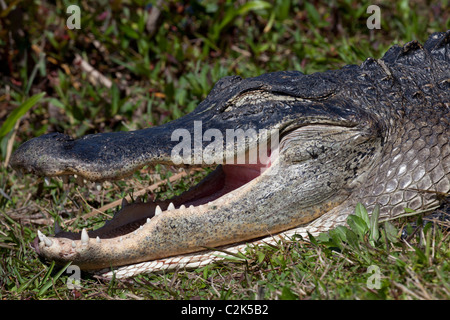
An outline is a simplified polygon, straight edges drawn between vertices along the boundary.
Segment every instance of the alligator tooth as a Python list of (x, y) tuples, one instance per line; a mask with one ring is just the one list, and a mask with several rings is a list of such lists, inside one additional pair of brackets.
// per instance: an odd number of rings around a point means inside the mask
[(49, 247), (53, 244), (52, 240), (51, 240), (45, 236), (44, 237), (44, 241), (45, 245)]
[(76, 244), (75, 241), (72, 241), (71, 244), (72, 248), (76, 248)]
[(170, 211), (175, 209), (175, 207), (173, 203), (171, 202), (168, 207), (167, 210)]
[(119, 240), (119, 242), (122, 242), (123, 241), (123, 237), (120, 237)]
[(46, 246), (50, 247), (53, 243), (52, 240), (51, 240), (48, 238), (38, 230), (38, 236), (41, 242), (44, 242)]
[(181, 209), (183, 209), (181, 210), (186, 209), (185, 205), (182, 205), (178, 208)]
[(143, 227), (142, 224), (139, 228), (140, 230), (144, 228)]
[(189, 208), (189, 209), (193, 209), (194, 207), (194, 205), (190, 205)]
[(89, 237), (87, 232), (85, 228), (83, 228), (81, 234), (81, 243), (84, 244), (88, 244), (89, 240)]
[[(150, 223), (151, 219), (149, 218), (147, 218), (146, 223)], [(156, 213), (155, 212), (155, 214), (156, 214)]]
[(161, 214), (162, 212), (162, 211), (159, 205), (157, 205), (155, 209), (155, 216), (157, 216)]
[(99, 236), (96, 237), (96, 242), (99, 243), (101, 243), (101, 238), (100, 240)]
[(102, 189), (102, 184), (100, 183), (95, 183), (95, 186), (97, 191), (101, 191)]
[(43, 238), (44, 236), (40, 231), (39, 229), (37, 232), (38, 233), (38, 237), (41, 242), (43, 242)]
[(45, 184), (48, 186), (50, 185), (50, 178), (48, 177), (44, 177)]
[(128, 200), (127, 202), (126, 198), (123, 198), (122, 203), (122, 208), (126, 207), (128, 204)]

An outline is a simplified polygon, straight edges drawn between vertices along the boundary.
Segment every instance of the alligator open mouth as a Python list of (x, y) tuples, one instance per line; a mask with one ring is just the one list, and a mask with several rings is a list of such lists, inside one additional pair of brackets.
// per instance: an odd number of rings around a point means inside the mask
[[(335, 188), (338, 169), (321, 175), (321, 179), (317, 179), (315, 173), (324, 161), (331, 163), (333, 157), (344, 157), (347, 152), (348, 141), (360, 141), (359, 148), (365, 149), (367, 140), (357, 128), (340, 125), (314, 123), (285, 131), (273, 146), (271, 139), (247, 139), (258, 142), (257, 146), (249, 144), (228, 161), (218, 166), (199, 183), (180, 195), (167, 200), (129, 203), (123, 199), (121, 210), (101, 228), (89, 231), (84, 229), (79, 233), (61, 231), (52, 237), (39, 233), (35, 246), (38, 253), (46, 259), (62, 264), (70, 261), (86, 271), (137, 263), (195, 252), (272, 235), (309, 222), (340, 204), (348, 195), (348, 191)], [(78, 148), (91, 149), (95, 137), (75, 140), (57, 135), (61, 150), (65, 152)], [(85, 162), (80, 167), (69, 169), (62, 164), (54, 175), (65, 175), (70, 171), (88, 179), (91, 166)], [(326, 155), (325, 146), (318, 149), (311, 148), (311, 140), (319, 138), (331, 139), (330, 148), (336, 148), (331, 157)], [(25, 143), (17, 153), (22, 156), (36, 147), (27, 144), (40, 144), (52, 137), (43, 136)], [(265, 143), (266, 154), (257, 153), (256, 162), (250, 159), (254, 149), (261, 149), (261, 143)], [(41, 171), (43, 166), (35, 163), (27, 166), (28, 170), (38, 167)], [(301, 187), (312, 183), (316, 186), (309, 188)], [(243, 155), (245, 162), (235, 161)], [(347, 168), (353, 176), (355, 170)], [(19, 161), (18, 156), (15, 160), (16, 168)], [(296, 193), (302, 188), (301, 194)], [(170, 162), (165, 158), (164, 163)]]
[[(203, 250), (207, 247), (225, 245), (229, 240), (225, 241), (219, 237), (202, 241), (201, 233), (194, 230), (196, 224), (206, 224), (203, 215), (210, 215), (212, 210), (212, 220), (214, 220), (214, 211), (220, 208), (233, 207), (243, 199), (247, 202), (251, 198), (252, 184), (258, 184), (258, 179), (263, 175), (271, 175), (271, 164), (277, 161), (278, 152), (274, 152), (267, 162), (262, 164), (259, 158), (257, 164), (227, 164), (219, 165), (199, 183), (180, 195), (166, 200), (143, 202), (139, 199), (130, 204), (126, 199), (122, 199), (122, 208), (99, 229), (88, 231), (84, 228), (80, 233), (61, 231), (50, 237), (38, 231), (38, 237), (34, 243), (34, 247), (38, 253), (48, 259), (63, 263), (68, 260), (72, 261), (85, 270), (124, 265), (180, 254)], [(165, 247), (176, 239), (157, 240), (150, 257), (143, 252), (145, 238), (161, 230), (175, 230), (189, 225), (187, 232), (180, 232), (187, 236), (181, 240), (177, 237), (176, 250), (172, 244), (169, 250)], [(246, 235), (243, 239), (239, 234), (227, 235), (227, 239), (243, 240), (261, 236), (260, 232), (253, 235), (251, 228), (245, 228), (241, 233)], [(196, 234), (196, 238), (188, 238), (191, 234)], [(170, 217), (167, 222), (164, 217)], [(197, 218), (192, 222), (193, 216)], [(218, 225), (213, 221), (212, 225)]]
[[(219, 165), (197, 184), (193, 186), (188, 190), (179, 195), (169, 199), (145, 202), (138, 197), (135, 201), (130, 203), (124, 198), (122, 201), (121, 210), (115, 213), (111, 220), (107, 220), (104, 226), (96, 230), (78, 233), (66, 232), (62, 231), (55, 234), (54, 238), (65, 238), (77, 241), (86, 240), (86, 234), (90, 238), (94, 238), (100, 243), (102, 239), (107, 239), (116, 238), (120, 240), (134, 232), (141, 230), (145, 224), (150, 223), (152, 218), (168, 211), (173, 211), (180, 215), (192, 213), (193, 210), (201, 209), (203, 205), (213, 206), (217, 206), (224, 202), (224, 196), (238, 189), (244, 189), (240, 191), (245, 192), (245, 186), (258, 177), (266, 170), (270, 167), (270, 162), (267, 164), (231, 164)], [(39, 239), (44, 243), (45, 236), (42, 235)], [(238, 198), (238, 195), (233, 194), (233, 198)], [(39, 245), (35, 248), (39, 253)]]

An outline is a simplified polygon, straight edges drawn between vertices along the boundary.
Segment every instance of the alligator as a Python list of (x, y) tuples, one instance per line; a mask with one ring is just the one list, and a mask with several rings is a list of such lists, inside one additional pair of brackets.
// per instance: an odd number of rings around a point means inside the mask
[(433, 33), (423, 45), (416, 41), (391, 47), (381, 59), (368, 58), (361, 65), (349, 65), (340, 69), (306, 75), (297, 71), (280, 71), (244, 79), (238, 76), (229, 76), (218, 81), (209, 94), (192, 112), (166, 124), (135, 131), (92, 134), (76, 139), (61, 133), (49, 133), (23, 143), (12, 156), (11, 163), (14, 169), (49, 177), (74, 175), (90, 181), (101, 181), (122, 179), (145, 166), (164, 164), (182, 168), (213, 166), (213, 170), (198, 184), (172, 199), (128, 202), (123, 200), (121, 209), (98, 230), (75, 232), (61, 231), (51, 237), (39, 231), (35, 246), (40, 257), (63, 266), (69, 262), (89, 272), (104, 272), (111, 269), (124, 276), (176, 267), (194, 267), (210, 263), (254, 243), (258, 244), (276, 241), (295, 234), (305, 236), (319, 234), (344, 223), (359, 202), (371, 213), (375, 206), (380, 207), (380, 220), (392, 219), (405, 214), (405, 207), (416, 211), (431, 210), (442, 202), (440, 195), (450, 193), (450, 31)]

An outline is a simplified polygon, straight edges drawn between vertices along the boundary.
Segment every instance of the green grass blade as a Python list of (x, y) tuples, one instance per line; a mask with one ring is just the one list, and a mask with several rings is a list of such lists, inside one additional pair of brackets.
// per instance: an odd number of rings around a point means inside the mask
[[(46, 280), (45, 284), (43, 285), (39, 291), (38, 295), (40, 296), (42, 295), (51, 287), (67, 268), (71, 263), (71, 262), (68, 263), (53, 277), (50, 277), (52, 271), (54, 267), (55, 263), (53, 261), (47, 272), (44, 278), (44, 282)], [(48, 279), (49, 277), (51, 278), (49, 279)]]
[(43, 92), (33, 96), (28, 99), (12, 112), (11, 113), (6, 120), (0, 129), (0, 138), (4, 137), (7, 134), (13, 129), (16, 122), (31, 108), (47, 93)]
[(366, 209), (362, 203), (358, 203), (356, 206), (355, 211), (356, 216), (361, 217), (359, 218), (363, 219), (367, 226), (371, 225), (370, 224), (369, 217), (368, 213)]
[(42, 270), (32, 277), (31, 279), (24, 283), (18, 288), (17, 287), (17, 292), (20, 293), (22, 292), (30, 286), (36, 279), (37, 278), (41, 275), (44, 270)]
[(376, 242), (379, 238), (380, 237), (379, 230), (378, 221), (379, 219), (380, 209), (379, 205), (376, 205), (370, 217), (369, 225), (370, 231), (370, 240), (372, 240), (372, 242)]

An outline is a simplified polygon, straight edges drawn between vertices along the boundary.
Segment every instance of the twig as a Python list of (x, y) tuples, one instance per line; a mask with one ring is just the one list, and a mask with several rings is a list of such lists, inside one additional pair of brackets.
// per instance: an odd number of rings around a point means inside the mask
[(82, 70), (88, 74), (88, 78), (90, 82), (94, 85), (98, 85), (99, 83), (104, 86), (110, 89), (112, 85), (112, 81), (99, 72), (80, 56), (81, 55), (76, 54), (75, 56), (76, 56), (73, 63), (76, 65), (79, 65)]

